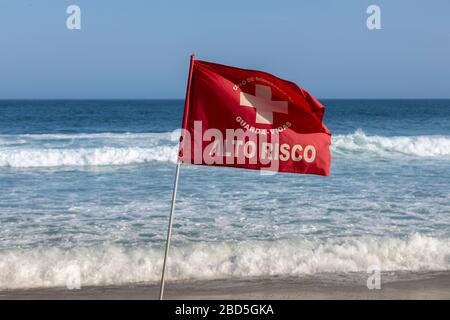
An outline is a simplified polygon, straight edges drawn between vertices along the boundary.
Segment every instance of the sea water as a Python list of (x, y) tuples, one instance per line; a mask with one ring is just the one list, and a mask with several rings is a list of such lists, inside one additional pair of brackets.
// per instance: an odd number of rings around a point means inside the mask
[[(430, 271), (450, 269), (450, 100), (323, 100), (326, 110), (324, 121), (332, 133), (332, 161), (330, 177), (289, 174), (261, 175), (258, 171), (204, 166), (182, 166), (173, 228), (173, 239), (168, 266), (171, 280), (287, 276), (297, 276), (327, 272), (364, 272), (371, 266), (379, 266), (381, 270)], [(115, 285), (159, 281), (174, 177), (178, 135), (183, 109), (183, 100), (171, 100), (14, 101), (1, 100), (0, 105), (0, 290), (19, 288), (66, 286), (68, 277), (75, 272), (79, 274), (82, 285)]]

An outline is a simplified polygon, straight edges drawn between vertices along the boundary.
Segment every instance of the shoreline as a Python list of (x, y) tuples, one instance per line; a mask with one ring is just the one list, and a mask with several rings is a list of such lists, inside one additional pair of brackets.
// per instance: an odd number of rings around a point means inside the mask
[[(333, 300), (346, 299), (360, 299), (364, 300), (381, 299), (450, 299), (450, 271), (414, 273), (408, 272), (387, 272), (381, 274), (381, 289), (368, 289), (366, 283), (368, 275), (364, 273), (347, 273), (323, 274), (292, 278), (261, 278), (182, 281), (166, 281), (165, 299), (172, 300), (184, 299), (189, 300), (211, 300), (232, 299), (264, 300), (269, 299), (304, 300), (329, 299)], [(159, 296), (159, 283), (151, 284), (135, 284), (116, 286), (98, 286), (84, 287), (78, 290), (69, 290), (65, 288), (50, 288), (20, 289), (0, 291), (0, 300), (94, 300), (98, 299), (102, 300), (156, 300)]]

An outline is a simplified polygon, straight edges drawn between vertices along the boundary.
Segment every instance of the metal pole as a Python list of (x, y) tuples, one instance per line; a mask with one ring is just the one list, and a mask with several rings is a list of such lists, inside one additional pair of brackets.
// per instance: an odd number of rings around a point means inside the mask
[[(160, 300), (163, 300), (164, 293), (165, 277), (166, 267), (170, 244), (172, 230), (173, 216), (175, 208), (176, 197), (178, 185), (179, 176), (181, 161), (179, 157), (177, 163), (172, 199), (171, 208), (170, 212), (166, 243), (165, 252), (163, 263), (160, 290)], [(192, 53), (190, 60), (189, 74), (186, 91), (185, 105), (183, 117), (182, 128), (186, 129), (187, 122), (189, 109), (189, 99), (191, 82), (192, 78), (193, 68), (195, 57)], [(180, 148), (184, 138), (184, 134), (182, 134), (180, 138)], [(180, 153), (177, 155), (180, 156)]]
[(176, 197), (178, 185), (179, 175), (181, 162), (177, 162), (174, 186), (172, 197), (172, 200), (168, 227), (166, 244), (165, 248), (165, 252), (162, 271), (160, 290), (160, 295), (159, 300), (163, 300), (165, 280), (165, 276), (166, 266), (169, 250), (172, 230), (173, 216), (173, 215), (175, 208)]

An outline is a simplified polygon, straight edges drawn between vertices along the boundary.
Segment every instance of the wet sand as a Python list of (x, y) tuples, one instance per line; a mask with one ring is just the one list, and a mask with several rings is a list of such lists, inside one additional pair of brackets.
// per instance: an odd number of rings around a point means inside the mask
[[(325, 274), (295, 278), (265, 278), (191, 281), (166, 283), (166, 299), (253, 299), (257, 300), (272, 299), (450, 299), (450, 272), (426, 273), (390, 273), (382, 274), (381, 289), (368, 289), (366, 283), (368, 275), (364, 274)], [(137, 285), (93, 287), (84, 287), (78, 290), (69, 290), (65, 288), (52, 288), (20, 290), (9, 290), (0, 292), (0, 299), (64, 299), (157, 299), (159, 295), (159, 284), (139, 284)]]

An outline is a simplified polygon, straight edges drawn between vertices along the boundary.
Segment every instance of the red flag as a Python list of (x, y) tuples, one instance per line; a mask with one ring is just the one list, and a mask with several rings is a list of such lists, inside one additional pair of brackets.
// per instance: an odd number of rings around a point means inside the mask
[(322, 121), (324, 113), (324, 106), (306, 91), (293, 83), (264, 72), (238, 68), (197, 60), (192, 57), (182, 128), (183, 128), (179, 157), (181, 162), (194, 164), (235, 167), (297, 173), (329, 175), (331, 157), (329, 148), (331, 134)]

